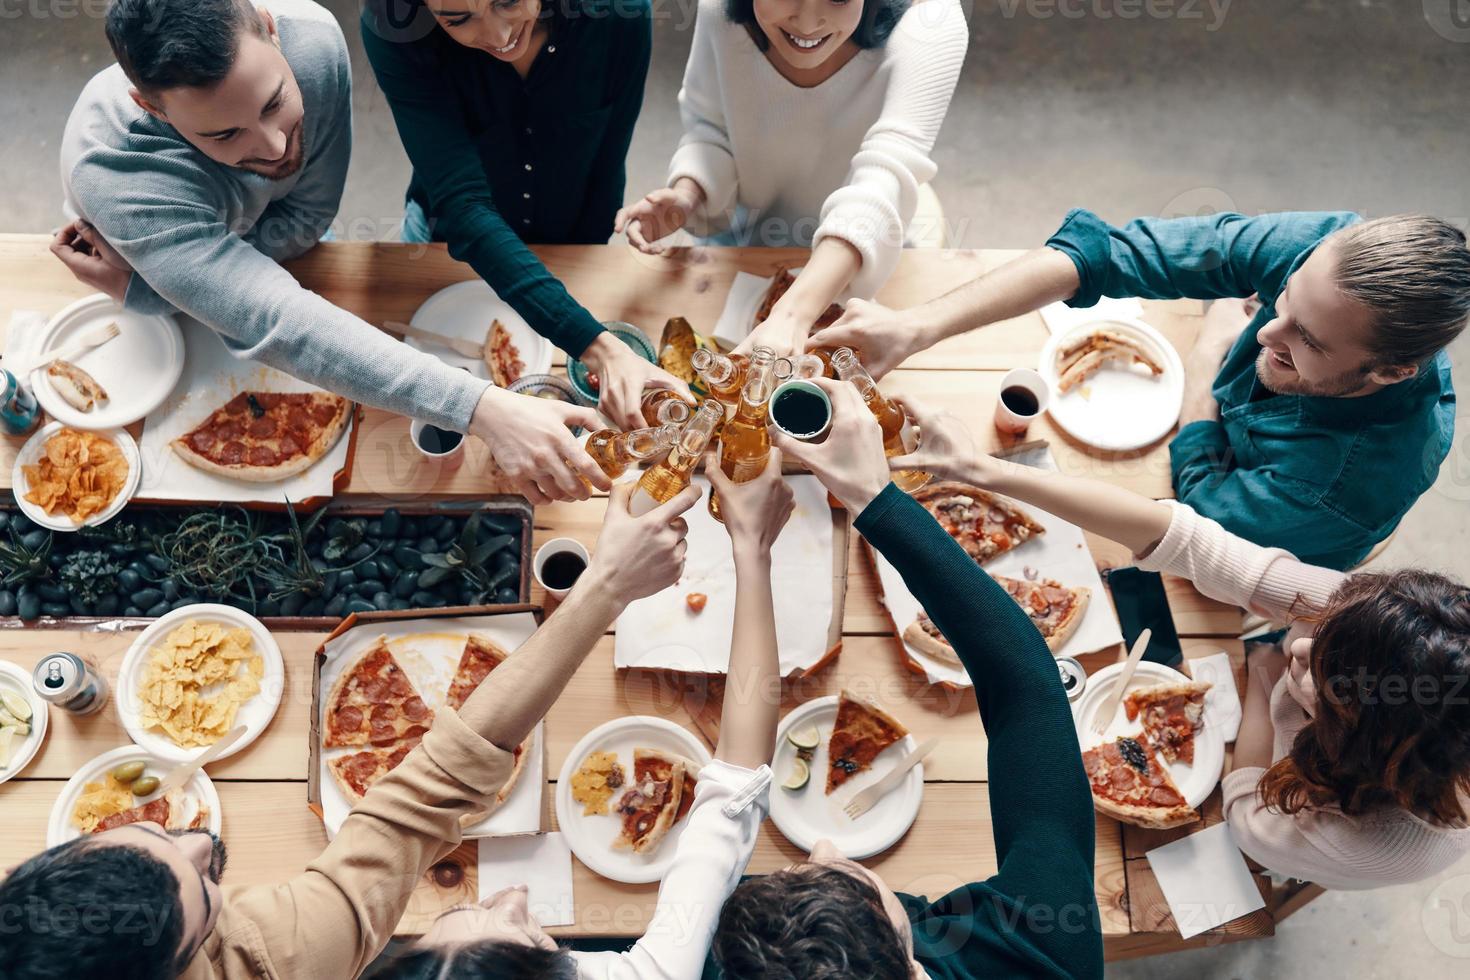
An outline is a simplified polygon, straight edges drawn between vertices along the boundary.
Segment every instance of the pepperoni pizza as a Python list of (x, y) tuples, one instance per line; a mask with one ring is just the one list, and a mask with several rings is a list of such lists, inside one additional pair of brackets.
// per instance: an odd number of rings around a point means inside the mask
[(870, 698), (860, 697), (843, 690), (839, 695), (836, 717), (828, 745), (828, 772), (825, 792), (829, 795), (856, 773), (869, 769), (879, 753), (908, 736), (907, 728)]
[(987, 491), (961, 483), (947, 481), (931, 485), (912, 495), (965, 550), (975, 561), (982, 564), (1017, 547), (1034, 536), (1044, 532), (1044, 527), (1011, 502)]
[(1124, 822), (1147, 828), (1164, 829), (1185, 825), (1198, 819), (1198, 813), (1187, 802), (1146, 740), (1127, 735), (1084, 751), (1082, 757), (1091, 788), (1095, 807), (1099, 812)]
[(387, 645), (386, 638), (380, 637), (374, 645), (337, 679), (328, 699), (325, 717), (326, 732), (322, 743), (325, 748), (389, 744), (423, 735), (432, 723), (433, 713), (422, 700)]
[(347, 399), (325, 392), (284, 393), (259, 391), (238, 394), (208, 416), (202, 423), (172, 442), (173, 449), (187, 462), (208, 473), (251, 482), (273, 482), (300, 474), (327, 454), (346, 430), (351, 414), (351, 404)]
[(1128, 721), (1140, 720), (1145, 735), (1167, 761), (1193, 765), (1195, 737), (1204, 725), (1205, 696), (1212, 686), (1209, 682), (1183, 681), (1130, 691), (1123, 700)]

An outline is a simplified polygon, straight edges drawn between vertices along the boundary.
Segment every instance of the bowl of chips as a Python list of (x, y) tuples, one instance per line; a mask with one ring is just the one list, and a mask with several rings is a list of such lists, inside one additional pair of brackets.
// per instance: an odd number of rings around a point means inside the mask
[(284, 666), (279, 646), (261, 621), (240, 610), (219, 604), (192, 604), (176, 609), (154, 622), (138, 636), (126, 653), (119, 671), (117, 694), (120, 719), (132, 740), (151, 755), (171, 762), (193, 758), (238, 724), (246, 726), (246, 734), (219, 757), (224, 759), (249, 745), (268, 726), (278, 707), (284, 689)]
[(119, 513), (138, 488), (141, 476), (141, 463), (136, 442), (124, 429), (93, 431), (75, 429), (54, 421), (40, 429), (21, 448), (13, 468), (12, 481), (18, 506), (34, 523), (56, 531), (75, 531), (82, 527), (101, 525)]

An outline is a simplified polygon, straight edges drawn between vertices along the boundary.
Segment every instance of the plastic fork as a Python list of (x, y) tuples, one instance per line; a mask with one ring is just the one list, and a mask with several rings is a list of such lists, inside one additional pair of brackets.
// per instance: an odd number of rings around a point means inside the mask
[(26, 371), (27, 375), (42, 370), (59, 361), (69, 361), (86, 352), (105, 344), (120, 334), (120, 327), (115, 321), (102, 326), (95, 328), (71, 343), (47, 355), (43, 355), (42, 359)]
[(1110, 725), (1122, 702), (1132, 678), (1151, 637), (1151, 629), (1145, 628), (1137, 638), (1130, 652), (1114, 691), (1105, 704), (1106, 710), (1100, 710), (1093, 716), (1091, 728), (1095, 735), (1102, 735)]
[(911, 769), (926, 757), (938, 745), (938, 739), (931, 738), (920, 745), (896, 765), (894, 769), (873, 785), (855, 795), (843, 809), (849, 818), (856, 820), (867, 812), (884, 796), (897, 787)]

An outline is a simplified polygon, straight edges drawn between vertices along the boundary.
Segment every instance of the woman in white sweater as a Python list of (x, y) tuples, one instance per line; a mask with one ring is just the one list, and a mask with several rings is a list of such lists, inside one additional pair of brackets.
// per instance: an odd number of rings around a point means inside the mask
[(1236, 843), (1247, 855), (1274, 872), (1339, 889), (1363, 889), (1422, 880), (1448, 868), (1470, 849), (1470, 589), (1443, 576), (1421, 570), (1348, 574), (1300, 562), (1286, 551), (1252, 544), (1181, 504), (1155, 501), (1103, 482), (1036, 470), (977, 453), (973, 439), (957, 419), (904, 403), (924, 433), (918, 453), (889, 460), (893, 469), (920, 468), (1024, 501), (1132, 548), (1140, 568), (1186, 577), (1206, 596), (1244, 607), (1290, 627), (1279, 648), (1254, 652), (1233, 768), (1222, 782), (1224, 811)]
[(742, 349), (760, 342), (787, 354), (801, 349), (812, 323), (841, 293), (870, 298), (892, 273), (917, 205), (918, 190), (936, 174), (931, 151), (953, 95), (968, 43), (968, 30), (960, 0), (699, 0), (693, 43), (678, 101), (685, 131), (670, 166), (668, 184), (618, 213), (614, 226), (637, 248), (655, 254), (664, 250), (660, 240), (683, 226), (717, 244), (812, 247), (800, 276)]
[[(713, 762), (699, 771), (694, 804), (683, 820), (684, 826), (674, 850), (673, 860), (660, 885), (657, 908), (646, 934), (628, 952), (575, 952), (559, 948), (529, 913), (525, 889), (503, 891), (477, 906), (464, 906), (441, 915), (423, 939), (378, 976), (380, 980), (658, 980), (699, 980), (722, 905), (743, 874), (769, 807), (770, 761), (775, 748), (779, 698), (765, 695), (780, 678), (771, 584), (771, 548), (794, 509), (794, 495), (781, 476), (781, 453), (774, 449), (765, 471), (753, 481), (735, 485), (714, 465), (707, 466), (707, 476), (720, 495), (725, 526), (731, 535), (738, 588), (722, 722)], [(627, 492), (615, 486), (610, 506), (626, 506)]]

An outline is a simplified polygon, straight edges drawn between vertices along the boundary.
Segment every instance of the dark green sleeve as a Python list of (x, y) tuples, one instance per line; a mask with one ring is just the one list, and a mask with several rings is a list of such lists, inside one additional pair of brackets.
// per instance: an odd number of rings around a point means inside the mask
[(589, 185), (573, 234), (573, 241), (604, 245), (610, 236), (617, 211), (622, 207), (626, 184), (626, 158), (643, 100), (652, 47), (652, 11), (649, 2), (641, 0), (637, 3), (612, 4), (612, 16), (619, 20), (613, 25), (617, 55), (614, 61), (613, 77), (607, 80), (615, 92), (608, 124), (593, 164)]
[(1046, 245), (1069, 256), (1078, 270), (1081, 285), (1067, 305), (1084, 308), (1095, 305), (1100, 297), (1183, 298), (1209, 299), (1258, 295), (1273, 303), (1297, 258), (1331, 232), (1360, 220), (1349, 212), (1290, 212), (1249, 217), (1234, 213), (1182, 218), (1139, 218), (1118, 229), (1087, 210), (1073, 209)]
[(468, 263), (483, 280), (536, 330), (575, 358), (603, 331), (599, 321), (580, 305), (527, 247), (499, 213), (471, 135), (465, 129), (456, 104), (435, 81), (433, 65), (417, 55), (414, 42), (387, 41), (373, 25), (371, 11), (364, 10), (360, 30), (371, 65), (390, 106), (405, 150), (428, 197), (427, 215), (436, 234), (445, 240), (453, 258)]
[[(1094, 816), (1090, 790), (1082, 765), (1077, 736), (1053, 655), (1026, 614), (963, 550), (918, 503), (891, 484), (858, 517), (854, 526), (900, 572), (906, 585), (953, 646), (970, 676), (988, 741), (990, 809), (999, 871), (987, 884), (1025, 907), (1067, 917), (1063, 926), (1033, 929), (1026, 939), (1073, 976), (1100, 976), (1102, 957), (1094, 887)], [(963, 961), (967, 953), (963, 946), (953, 954)]]
[[(1227, 531), (1263, 546), (1277, 546), (1290, 540), (1293, 552), (1307, 562), (1342, 570), (1359, 562), (1379, 539), (1379, 531), (1326, 502), (1328, 486), (1311, 484), (1269, 465), (1254, 469), (1236, 467), (1226, 431), (1219, 421), (1200, 420), (1183, 427), (1169, 445), (1172, 475), (1177, 498), (1200, 514), (1220, 523)], [(1331, 479), (1335, 468), (1324, 467), (1324, 477)]]

